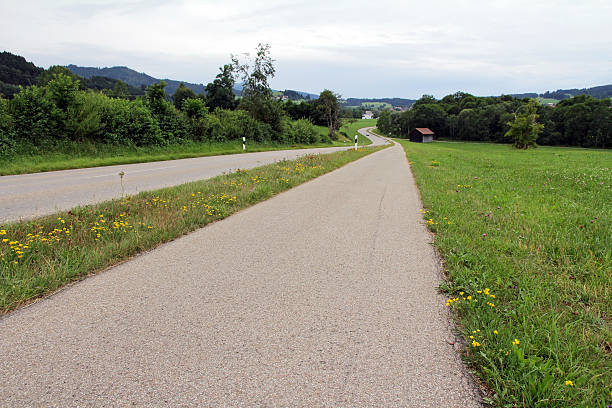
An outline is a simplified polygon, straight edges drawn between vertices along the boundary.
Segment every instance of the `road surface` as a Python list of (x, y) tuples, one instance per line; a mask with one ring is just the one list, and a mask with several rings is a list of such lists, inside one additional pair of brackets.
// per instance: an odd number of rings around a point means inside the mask
[[(152, 190), (211, 177), (240, 168), (245, 169), (259, 166), (284, 159), (293, 159), (308, 154), (323, 154), (345, 149), (341, 148), (324, 148), (274, 151), (216, 156), (135, 164), (109, 166), (0, 177), (0, 223), (50, 214), (60, 210), (66, 210), (81, 205), (90, 204), (118, 197), (122, 194), (121, 180), (118, 174), (124, 172), (123, 183), (126, 194), (133, 194), (143, 191)], [(370, 135), (374, 145), (385, 143), (384, 139)]]
[(441, 278), (429, 235), (419, 214), (420, 200), (402, 148), (397, 145), (366, 157), (92, 277), (0, 319), (0, 406), (156, 406), (417, 407), (479, 407), (479, 393), (451, 343), (455, 341), (444, 299), (436, 290)]

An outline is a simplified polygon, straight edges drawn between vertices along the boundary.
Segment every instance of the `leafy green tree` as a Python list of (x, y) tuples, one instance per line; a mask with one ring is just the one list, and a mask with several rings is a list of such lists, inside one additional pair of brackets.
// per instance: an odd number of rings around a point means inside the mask
[(166, 109), (166, 100), (167, 96), (164, 88), (166, 87), (167, 83), (164, 81), (160, 81), (159, 83), (153, 84), (146, 88), (146, 97), (147, 103), (153, 114), (164, 114)]
[(190, 98), (196, 98), (195, 92), (191, 89), (187, 87), (181, 82), (178, 87), (173, 96), (173, 101), (176, 109), (182, 110), (182, 105), (184, 100)]
[(14, 152), (15, 142), (15, 134), (13, 128), (12, 118), (8, 111), (8, 102), (6, 99), (0, 98), (0, 158), (5, 158), (9, 156)]
[(210, 110), (213, 111), (217, 108), (234, 110), (238, 104), (233, 89), (234, 89), (235, 81), (233, 75), (233, 65), (227, 64), (220, 68), (221, 72), (217, 75), (215, 80), (207, 85), (205, 89), (206, 93), (205, 101)]
[(208, 133), (209, 125), (206, 117), (208, 112), (208, 110), (204, 102), (201, 98), (188, 98), (183, 101), (182, 108), (189, 121), (189, 133), (192, 139), (192, 140), (201, 141), (205, 139)]
[(187, 117), (191, 119), (204, 117), (208, 111), (208, 109), (203, 100), (199, 98), (188, 98), (183, 101), (183, 110)]
[(270, 45), (260, 43), (256, 49), (255, 57), (251, 59), (248, 53), (244, 54), (247, 60), (241, 63), (237, 57), (232, 55), (232, 61), (233, 71), (243, 82), (243, 86), (242, 95), (243, 99), (263, 99), (272, 97), (272, 92), (268, 82), (270, 78), (273, 78), (275, 74), (274, 60), (270, 57)]
[(113, 88), (112, 95), (114, 97), (124, 99), (129, 99), (130, 95), (129, 89), (127, 84), (120, 80), (119, 81), (118, 79)]
[(236, 56), (232, 56), (232, 63), (234, 75), (243, 81), (242, 97), (239, 104), (239, 108), (248, 111), (254, 119), (261, 121), (270, 125), (273, 131), (282, 134), (283, 130), (283, 124), (284, 112), (280, 101), (273, 99), (269, 81), (275, 74), (274, 61), (270, 56), (270, 45), (260, 43), (257, 48), (255, 56), (252, 59), (249, 54), (245, 54), (246, 61), (241, 63)]
[(85, 84), (86, 80), (83, 78), (71, 72), (67, 67), (55, 65), (50, 67), (42, 72), (38, 78), (38, 85), (45, 86), (57, 76), (59, 75), (63, 75), (71, 78), (74, 83), (75, 81), (78, 85), (78, 89), (82, 90), (86, 89)]
[(74, 103), (79, 86), (79, 81), (70, 76), (61, 73), (59, 74), (54, 74), (51, 80), (47, 83), (46, 90), (51, 100), (56, 106), (59, 109), (64, 112), (68, 111), (69, 106)]
[(391, 120), (391, 111), (388, 109), (384, 109), (379, 115), (376, 126), (383, 134), (388, 135), (393, 135), (393, 132)]
[(521, 149), (527, 149), (530, 147), (535, 147), (537, 138), (539, 133), (543, 128), (542, 124), (536, 123), (539, 116), (536, 112), (536, 100), (531, 99), (522, 113), (517, 113), (513, 122), (507, 123), (510, 127), (506, 135), (514, 140), (514, 147)]
[(440, 105), (436, 103), (422, 103), (416, 104), (415, 104), (409, 112), (410, 130), (416, 128), (429, 128), (434, 131), (437, 135), (441, 135), (445, 131), (446, 121), (446, 113)]
[(317, 108), (322, 114), (325, 119), (329, 131), (329, 135), (332, 140), (338, 139), (335, 133), (340, 127), (339, 113), (340, 109), (338, 102), (338, 97), (331, 90), (323, 90), (316, 102)]
[(9, 103), (9, 111), (13, 119), (15, 138), (22, 143), (27, 143), (40, 145), (57, 136), (56, 128), (52, 119), (55, 106), (47, 96), (44, 88), (36, 86), (30, 87), (20, 87), (20, 90)]

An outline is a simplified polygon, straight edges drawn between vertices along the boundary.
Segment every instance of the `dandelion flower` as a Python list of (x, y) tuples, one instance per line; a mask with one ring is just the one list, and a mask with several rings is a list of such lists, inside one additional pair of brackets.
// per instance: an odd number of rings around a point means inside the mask
[(566, 380), (565, 383), (566, 386), (573, 387), (574, 385), (573, 381), (569, 380)]

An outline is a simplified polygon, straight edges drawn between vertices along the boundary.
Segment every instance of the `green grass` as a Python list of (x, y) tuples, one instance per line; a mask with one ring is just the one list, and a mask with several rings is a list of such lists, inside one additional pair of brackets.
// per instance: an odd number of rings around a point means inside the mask
[(388, 103), (384, 102), (363, 102), (360, 107), (365, 109), (371, 107), (378, 109), (392, 108), (392, 105)]
[(445, 260), (448, 281), (440, 287), (450, 298), (447, 305), (455, 312), (461, 333), (466, 340), (465, 357), (488, 386), (492, 405), (500, 407), (607, 407), (612, 400), (612, 151), (544, 147), (520, 152), (507, 145), (435, 142), (431, 144), (419, 144), (398, 140), (404, 147), (422, 195), (425, 222), (435, 234), (435, 245)]
[(300, 184), (381, 149), (377, 147), (343, 151), (324, 155), (309, 155), (294, 161), (285, 161), (249, 170), (243, 170), (209, 179), (131, 196), (94, 205), (81, 207), (32, 220), (0, 225), (0, 313), (5, 313), (30, 300), (55, 290), (68, 283), (115, 264), (136, 254), (173, 239)]
[[(362, 135), (358, 131), (358, 129), (374, 126), (376, 125), (376, 119), (359, 119), (352, 123), (348, 123), (344, 125), (340, 128), (340, 132), (345, 132), (351, 143), (354, 143), (354, 136), (357, 135), (358, 137), (358, 144), (363, 145), (367, 145), (372, 143), (368, 138)], [(344, 119), (345, 123), (348, 120)]]
[(377, 128), (374, 128), (370, 130), (370, 132), (381, 137), (389, 137), (385, 135)]
[[(69, 143), (64, 146), (45, 152), (39, 152), (31, 154), (18, 154), (9, 160), (0, 161), (0, 176), (5, 175), (43, 172), (48, 171), (137, 163), (169, 160), (219, 155), (243, 153), (241, 140), (222, 143), (185, 143), (159, 147), (131, 147), (127, 146), (86, 143)], [(309, 145), (266, 143), (251, 143), (247, 142), (246, 152), (323, 147), (343, 146), (346, 144), (338, 142)]]
[(541, 104), (544, 105), (550, 103), (556, 104), (559, 103), (560, 100), (551, 98), (545, 98), (539, 97), (535, 99)]
[[(358, 135), (358, 145), (368, 145), (372, 143), (370, 139), (360, 134), (357, 130), (366, 127), (375, 126), (376, 122), (376, 119), (359, 119), (352, 123), (348, 123), (340, 127), (338, 134), (338, 139), (335, 143), (339, 145), (350, 145), (354, 144), (354, 136)], [(316, 126), (321, 135), (327, 137), (329, 134), (328, 128), (324, 126)], [(341, 119), (346, 123), (348, 119)]]

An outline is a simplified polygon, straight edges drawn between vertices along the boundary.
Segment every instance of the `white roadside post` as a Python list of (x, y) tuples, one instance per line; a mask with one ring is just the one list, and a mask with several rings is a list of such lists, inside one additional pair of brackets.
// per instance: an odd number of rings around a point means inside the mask
[(246, 149), (246, 139), (243, 135), (243, 151), (247, 150)]
[(357, 150), (358, 144), (358, 137), (359, 136), (355, 135), (355, 150)]

